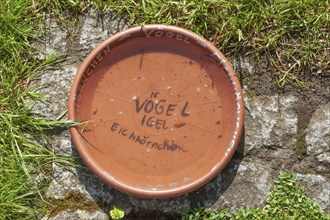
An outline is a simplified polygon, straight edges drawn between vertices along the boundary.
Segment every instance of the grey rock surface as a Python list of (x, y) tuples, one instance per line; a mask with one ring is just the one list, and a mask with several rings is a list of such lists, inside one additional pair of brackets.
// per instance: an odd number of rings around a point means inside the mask
[(324, 163), (330, 165), (330, 103), (320, 106), (314, 113), (311, 118), (308, 126), (306, 130), (306, 138), (307, 150), (307, 154), (315, 157), (318, 162)]
[(328, 179), (320, 175), (308, 174), (297, 174), (296, 177), (298, 182), (302, 184), (307, 189), (307, 193), (310, 198), (312, 198), (319, 203), (320, 206), (328, 212), (330, 212), (330, 183)]
[[(200, 204), (208, 208), (237, 210), (243, 207), (262, 207), (265, 203), (270, 188), (274, 179), (280, 170), (290, 170), (294, 165), (300, 163), (295, 151), (297, 139), (298, 117), (296, 105), (300, 100), (298, 96), (290, 94), (285, 95), (269, 94), (254, 96), (249, 93), (249, 87), (245, 85), (245, 130), (239, 147), (233, 158), (222, 172), (217, 175), (213, 180), (203, 187), (186, 195), (169, 199), (143, 199), (127, 195), (118, 191), (104, 183), (95, 175), (85, 167), (82, 161), (78, 160), (83, 168), (76, 168), (72, 171), (68, 171), (54, 164), (53, 168), (54, 178), (47, 191), (47, 196), (56, 199), (62, 199), (71, 193), (78, 193), (99, 204), (101, 208), (107, 212), (114, 206), (124, 208), (128, 214), (134, 212), (154, 211), (156, 213), (175, 213), (180, 214), (184, 211), (196, 207)], [(49, 43), (44, 45), (46, 51), (51, 51), (55, 53), (67, 53), (69, 57), (66, 61), (47, 71), (42, 74), (39, 81), (42, 85), (41, 91), (44, 95), (46, 103), (39, 103), (33, 108), (37, 114), (54, 119), (67, 110), (67, 99), (72, 82), (78, 68), (82, 61), (91, 51), (98, 44), (116, 32), (128, 27), (120, 16), (115, 19), (112, 12), (101, 14), (94, 10), (90, 10), (87, 14), (80, 18), (77, 37), (63, 32), (62, 28), (48, 30), (57, 30), (60, 34), (49, 33), (50, 42), (62, 42), (54, 44)], [(307, 158), (308, 163), (314, 163), (308, 158), (315, 157), (319, 163), (329, 163), (329, 122), (329, 103), (318, 108), (313, 115), (306, 130)], [(316, 166), (311, 166), (310, 173), (298, 174), (298, 180), (307, 187), (309, 195), (320, 203), (325, 210), (330, 210), (329, 197), (330, 182), (326, 176), (328, 169), (323, 170), (319, 175), (315, 175)], [(79, 157), (74, 147), (68, 130), (64, 129), (50, 134), (51, 141), (56, 153), (68, 157)], [(108, 219), (107, 215), (98, 209), (93, 212), (81, 210), (65, 210), (48, 219)], [(248, 60), (241, 58), (233, 64), (237, 71), (253, 73), (258, 68)]]
[(62, 211), (56, 215), (54, 216), (49, 217), (47, 216), (41, 219), (44, 220), (63, 220), (67, 219), (74, 220), (108, 220), (109, 218), (107, 214), (100, 210), (96, 210), (92, 212), (90, 212), (85, 210), (81, 210), (77, 209), (79, 210), (69, 211)]
[(217, 195), (216, 202), (209, 200), (205, 200), (203, 206), (210, 207), (221, 210), (225, 209), (232, 210), (236, 210), (242, 207), (250, 206), (253, 207), (262, 207), (265, 203), (271, 185), (273, 180), (274, 172), (270, 166), (264, 165), (258, 162), (254, 161), (249, 162), (243, 160), (240, 164), (237, 160), (236, 166), (232, 166), (231, 174), (234, 178), (232, 182), (227, 189), (223, 188), (225, 180), (227, 182), (228, 176), (226, 172), (222, 173), (213, 181), (206, 186), (207, 197), (209, 198), (213, 195)]
[(127, 28), (125, 21), (122, 17), (115, 17), (114, 13), (110, 11), (103, 14), (100, 14), (97, 10), (91, 9), (88, 13), (81, 29), (81, 33), (80, 37), (79, 42), (81, 48), (82, 54), (85, 57), (100, 43), (118, 31)]
[(51, 182), (47, 190), (46, 195), (47, 197), (57, 199), (64, 199), (68, 194), (73, 193), (79, 193), (84, 195), (89, 199), (93, 199), (90, 195), (86, 190), (86, 188), (79, 180), (76, 173), (71, 171), (66, 170), (59, 166), (54, 164), (53, 166), (54, 178)]
[(51, 69), (44, 72), (41, 76), (39, 82), (42, 86), (40, 90), (44, 97), (43, 98), (44, 102), (39, 102), (35, 105), (33, 109), (35, 113), (51, 119), (55, 119), (65, 112), (67, 109), (67, 104), (68, 96), (71, 86), (73, 80), (77, 70), (77, 68), (73, 66), (62, 66), (55, 69)]
[(297, 128), (297, 115), (294, 110), (294, 105), (297, 100), (296, 96), (282, 96), (274, 95), (276, 96), (264, 97), (252, 97), (254, 98), (245, 97), (246, 119), (246, 137), (245, 141), (246, 153), (257, 148), (270, 147), (286, 149), (291, 149), (295, 148)]
[(67, 31), (59, 26), (57, 21), (48, 17), (48, 18), (45, 19), (44, 24), (46, 32), (46, 34), (40, 36), (38, 32), (39, 38), (45, 43), (39, 43), (35, 42), (32, 46), (37, 49), (40, 53), (36, 54), (37, 58), (41, 59), (45, 59), (47, 57), (51, 55), (57, 56), (62, 55), (66, 55), (67, 51), (67, 39), (69, 35)]

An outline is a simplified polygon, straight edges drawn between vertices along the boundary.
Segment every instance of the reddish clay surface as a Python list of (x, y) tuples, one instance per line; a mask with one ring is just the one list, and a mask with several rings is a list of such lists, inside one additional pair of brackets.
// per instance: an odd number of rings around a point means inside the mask
[(137, 196), (163, 198), (180, 195), (191, 191), (201, 186), (213, 178), (227, 164), (234, 152), (241, 135), (243, 120), (243, 101), (239, 83), (230, 64), (220, 52), (204, 39), (186, 30), (170, 26), (158, 25), (148, 25), (143, 28), (138, 27), (119, 33), (101, 44), (91, 53), (81, 66), (74, 81), (69, 99), (69, 118), (84, 123), (79, 126), (71, 128), (72, 137), (79, 153), (90, 169), (108, 183), (120, 190)]

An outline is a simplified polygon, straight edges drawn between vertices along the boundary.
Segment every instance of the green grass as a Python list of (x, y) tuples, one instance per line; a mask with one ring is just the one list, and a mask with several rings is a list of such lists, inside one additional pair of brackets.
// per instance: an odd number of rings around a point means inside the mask
[(293, 173), (282, 172), (274, 182), (274, 184), (267, 199), (267, 203), (263, 209), (257, 208), (246, 208), (232, 213), (226, 210), (218, 211), (202, 208), (198, 208), (185, 214), (182, 218), (182, 220), (276, 220), (317, 220), (329, 220), (330, 216), (323, 211), (318, 204), (307, 197), (305, 189), (296, 182)]
[(46, 119), (36, 117), (32, 112), (33, 105), (40, 97), (32, 83), (33, 79), (44, 70), (56, 62), (56, 58), (50, 57), (41, 61), (33, 57), (33, 51), (30, 46), (30, 39), (36, 39), (34, 32), (39, 26), (35, 21), (39, 19), (40, 14), (36, 13), (32, 1), (22, 0), (9, 1), (3, 0), (0, 4), (0, 56), (1, 60), (0, 65), (0, 219), (35, 219), (37, 214), (36, 207), (43, 201), (42, 194), (45, 184), (50, 176), (51, 166), (53, 162), (63, 163), (67, 160), (56, 155), (51, 151), (39, 143), (46, 141), (44, 131), (56, 126), (69, 125), (64, 121), (50, 121)]
[(236, 58), (240, 55), (252, 57), (259, 59), (263, 56), (270, 62), (278, 86), (293, 84), (303, 87), (309, 84), (304, 82), (305, 74), (312, 75), (319, 74), (328, 74), (330, 69), (329, 52), (330, 5), (328, 0), (301, 0), (297, 1), (281, 0), (209, 0), (201, 1), (197, 0), (183, 1), (141, 0), (114, 0), (108, 5), (103, 5), (103, 8), (115, 10), (119, 13), (128, 13), (131, 24), (138, 25), (152, 23), (162, 23), (175, 25), (189, 29), (203, 36), (212, 42), (228, 56)]

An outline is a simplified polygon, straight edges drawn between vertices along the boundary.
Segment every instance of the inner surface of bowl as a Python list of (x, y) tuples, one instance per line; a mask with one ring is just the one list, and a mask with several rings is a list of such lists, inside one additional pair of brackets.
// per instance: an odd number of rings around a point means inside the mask
[(233, 154), (241, 135), (243, 114), (242, 108), (243, 102), (238, 80), (227, 60), (206, 40), (186, 30), (169, 26), (152, 25), (130, 29), (117, 35), (100, 44), (88, 57), (78, 71), (69, 99), (69, 118), (80, 121), (81, 125), (71, 128), (73, 139), (80, 155), (88, 166), (105, 181), (118, 189), (131, 194), (144, 197), (168, 197), (180, 195), (196, 189), (214, 177), (227, 163)]

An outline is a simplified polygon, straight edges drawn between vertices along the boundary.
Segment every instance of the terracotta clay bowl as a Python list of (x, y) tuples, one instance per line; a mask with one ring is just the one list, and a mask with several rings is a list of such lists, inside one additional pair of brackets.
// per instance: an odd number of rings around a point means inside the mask
[(81, 122), (79, 126), (71, 127), (70, 131), (75, 145), (80, 155), (89, 168), (104, 181), (119, 190), (140, 197), (163, 198), (181, 195), (197, 189), (209, 181), (224, 168), (233, 155), (241, 136), (243, 124), (243, 99), (238, 79), (227, 59), (207, 40), (187, 30), (173, 26), (159, 25), (148, 25), (125, 30), (111, 37), (96, 47), (80, 66), (73, 84), (69, 98), (69, 119)]

